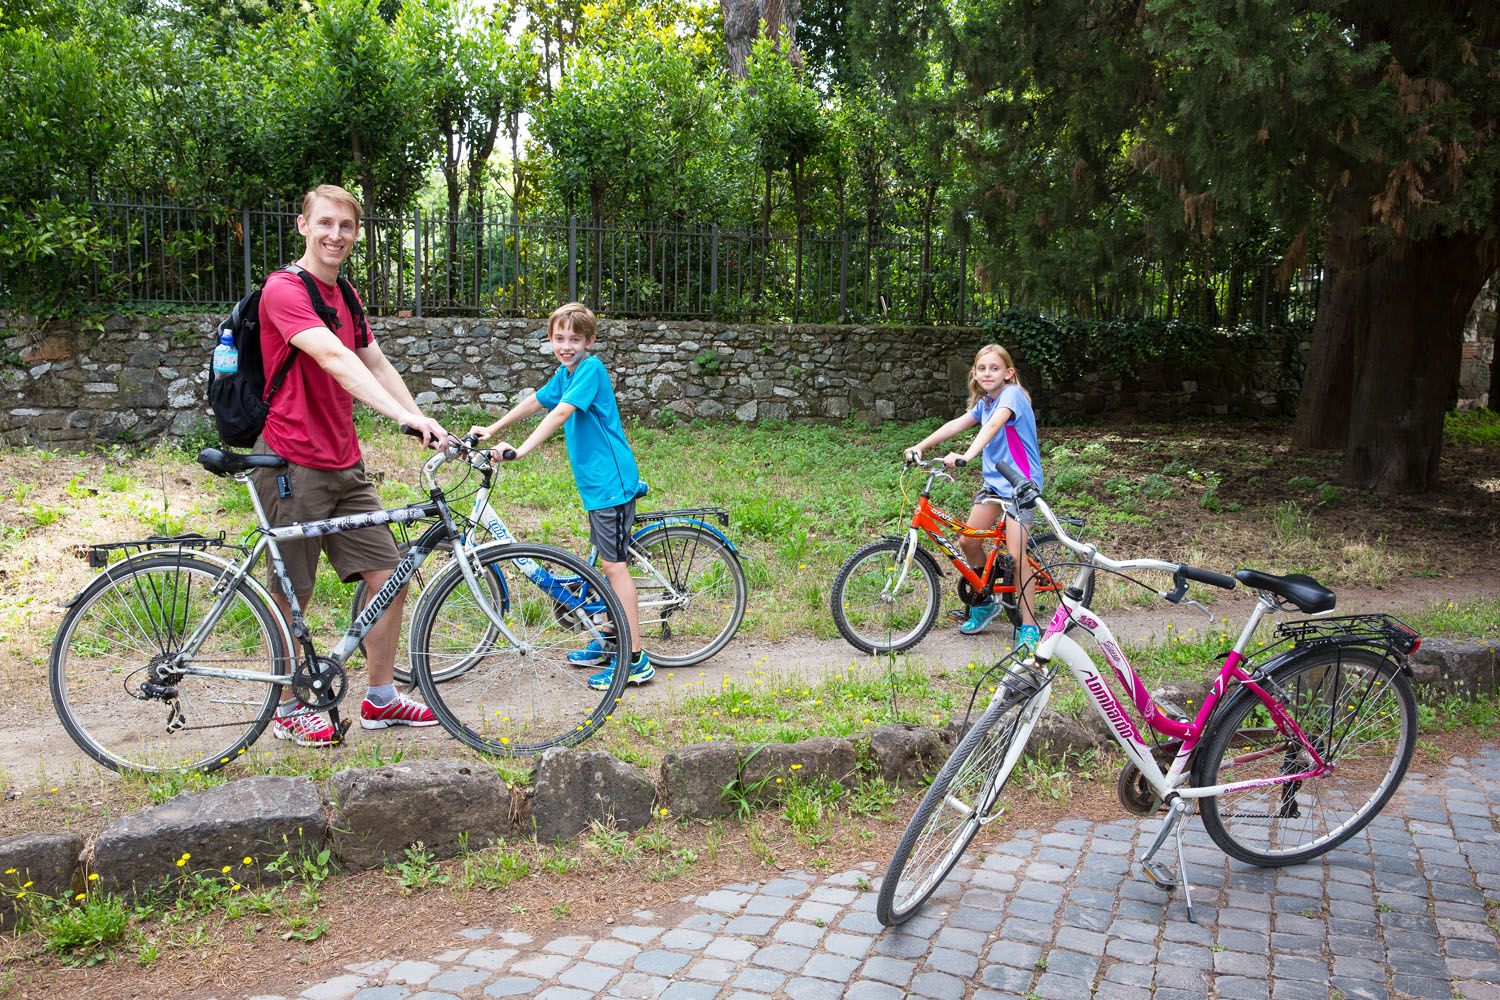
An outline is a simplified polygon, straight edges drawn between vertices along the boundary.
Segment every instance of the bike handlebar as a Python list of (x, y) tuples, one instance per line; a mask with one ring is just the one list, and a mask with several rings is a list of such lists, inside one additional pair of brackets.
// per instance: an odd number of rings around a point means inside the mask
[(1119, 572), (1140, 569), (1156, 570), (1171, 573), (1175, 584), (1171, 591), (1157, 592), (1171, 603), (1179, 603), (1186, 595), (1188, 581), (1195, 581), (1227, 590), (1236, 588), (1237, 582), (1233, 577), (1186, 564), (1151, 559), (1114, 560), (1100, 554), (1095, 546), (1080, 542), (1071, 536), (1040, 494), (1036, 484), (1004, 460), (996, 462), (996, 470), (1015, 488), (1014, 501), (1019, 508), (1035, 508), (1051, 528), (1059, 542), (1093, 566)]

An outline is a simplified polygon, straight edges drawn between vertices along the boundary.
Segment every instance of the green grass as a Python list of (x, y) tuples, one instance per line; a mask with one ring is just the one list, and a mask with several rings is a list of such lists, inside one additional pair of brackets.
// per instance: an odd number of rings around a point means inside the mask
[(1402, 620), (1423, 635), (1456, 638), (1468, 637), (1495, 640), (1500, 640), (1500, 599), (1471, 598), (1465, 600), (1442, 602), (1416, 613), (1398, 615)]
[(1493, 447), (1500, 446), (1500, 412), (1491, 409), (1447, 413), (1445, 417), (1444, 430), (1446, 440), (1451, 443), (1483, 447)]

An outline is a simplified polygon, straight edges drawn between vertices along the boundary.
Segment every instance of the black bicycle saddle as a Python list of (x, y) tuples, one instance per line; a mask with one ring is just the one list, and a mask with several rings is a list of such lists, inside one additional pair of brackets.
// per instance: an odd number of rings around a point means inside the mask
[(276, 455), (265, 455), (243, 454), (209, 447), (199, 452), (196, 460), (208, 471), (219, 476), (238, 474), (251, 469), (266, 468), (283, 468), (288, 464), (286, 459)]
[(1248, 587), (1269, 592), (1289, 601), (1301, 611), (1310, 614), (1332, 610), (1336, 604), (1336, 595), (1311, 577), (1301, 574), (1277, 576), (1250, 569), (1241, 569), (1234, 574), (1235, 578)]

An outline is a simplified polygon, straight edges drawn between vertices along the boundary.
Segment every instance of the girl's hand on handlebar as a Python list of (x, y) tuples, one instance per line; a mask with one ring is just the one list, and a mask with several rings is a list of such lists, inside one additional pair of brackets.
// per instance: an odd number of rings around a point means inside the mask
[(943, 457), (942, 461), (948, 468), (953, 469), (967, 465), (967, 460), (961, 453), (951, 452)]
[(520, 457), (516, 449), (507, 442), (501, 441), (495, 448), (491, 449), (491, 453), (495, 461), (512, 461)]
[(477, 441), (482, 441), (486, 440), (492, 435), (489, 426), (472, 425), (470, 428), (467, 436), (473, 437)]
[(921, 453), (920, 449), (913, 447), (905, 450), (904, 455), (905, 462), (909, 465), (919, 465), (922, 461)]

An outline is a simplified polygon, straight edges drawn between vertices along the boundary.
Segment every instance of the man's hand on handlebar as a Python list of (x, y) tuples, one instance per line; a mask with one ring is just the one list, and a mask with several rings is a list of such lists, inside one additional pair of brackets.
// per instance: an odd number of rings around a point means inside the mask
[(432, 449), (441, 448), (451, 436), (437, 419), (418, 413), (407, 414), (407, 418), (398, 422), (403, 432), (421, 438), (424, 446)]

